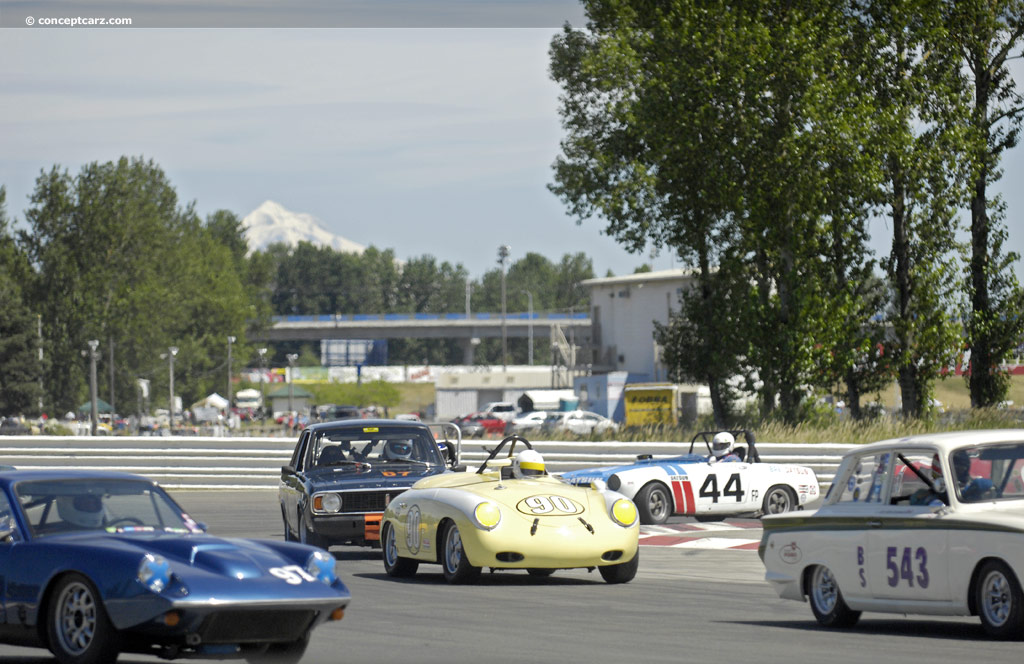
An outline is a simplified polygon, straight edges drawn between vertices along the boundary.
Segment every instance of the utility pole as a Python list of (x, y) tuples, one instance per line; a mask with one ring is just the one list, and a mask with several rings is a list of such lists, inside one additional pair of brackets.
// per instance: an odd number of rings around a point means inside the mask
[(99, 340), (89, 340), (90, 376), (90, 397), (91, 401), (90, 416), (90, 435), (94, 436), (97, 434), (98, 416), (97, 391), (97, 351)]
[(534, 354), (533, 351), (534, 347), (533, 328), (533, 299), (532, 292), (528, 290), (521, 291), (528, 296), (528, 364), (532, 367)]
[(506, 265), (511, 249), (509, 245), (503, 245), (498, 248), (499, 263), (501, 267), (501, 296), (502, 318), (502, 361), (503, 371), (507, 371), (507, 322), (506, 299)]
[(174, 363), (175, 357), (178, 351), (178, 347), (172, 346), (168, 348), (169, 368), (169, 427), (173, 435), (175, 415), (174, 386)]
[(228, 336), (227, 339), (228, 344), (227, 349), (227, 402), (228, 400), (227, 412), (230, 416), (231, 411), (232, 399), (232, 344), (236, 341), (236, 336)]

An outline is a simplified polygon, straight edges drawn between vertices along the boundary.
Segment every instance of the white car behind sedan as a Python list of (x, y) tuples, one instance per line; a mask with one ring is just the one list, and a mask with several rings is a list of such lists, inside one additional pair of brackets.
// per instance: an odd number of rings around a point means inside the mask
[(766, 579), (783, 599), (808, 600), (819, 624), (832, 627), (853, 626), (863, 611), (941, 615), (978, 615), (987, 634), (999, 638), (1024, 638), (1024, 596), (1021, 585), (1024, 563), (1024, 430), (990, 430), (914, 436), (860, 447), (845, 455), (822, 507), (815, 512), (764, 517), (760, 556), (766, 568)]
[(542, 429), (547, 432), (568, 432), (580, 435), (600, 434), (617, 431), (618, 425), (613, 420), (593, 412), (580, 410), (571, 411), (555, 411), (549, 412), (543, 424)]

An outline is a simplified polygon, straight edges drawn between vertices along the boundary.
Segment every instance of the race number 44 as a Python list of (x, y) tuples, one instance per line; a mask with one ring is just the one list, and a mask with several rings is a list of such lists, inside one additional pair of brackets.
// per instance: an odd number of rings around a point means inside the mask
[(742, 502), (744, 494), (739, 473), (734, 473), (730, 475), (721, 493), (718, 487), (718, 478), (716, 474), (710, 473), (706, 478), (699, 491), (699, 496), (703, 498), (711, 498), (713, 503), (719, 502), (719, 498), (723, 496), (728, 497), (735, 497), (735, 502)]

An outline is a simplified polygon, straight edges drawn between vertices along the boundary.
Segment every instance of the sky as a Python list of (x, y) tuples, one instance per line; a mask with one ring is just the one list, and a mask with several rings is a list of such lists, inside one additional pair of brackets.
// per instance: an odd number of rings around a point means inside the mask
[[(578, 6), (559, 0), (451, 0), (441, 3), (382, 0), (366, 4), (364, 13), (337, 14), (317, 0), (304, 0), (305, 10), (283, 17), (274, 2), (247, 4), (265, 7), (263, 12), (232, 12), (236, 0), (175, 5), (221, 7), (223, 13), (180, 12), (148, 0), (129, 5), (76, 3), (0, 0), (0, 184), (7, 186), (7, 214), (20, 222), (39, 173), (57, 165), (74, 175), (86, 163), (140, 155), (163, 168), (183, 203), (194, 201), (201, 217), (224, 208), (242, 217), (268, 199), (320, 219), (329, 230), (361, 244), (394, 250), (400, 260), (425, 255), (464, 266), (475, 279), (498, 266), (498, 247), (510, 245), (512, 262), (533, 251), (557, 262), (566, 253), (583, 252), (592, 258), (596, 275), (628, 274), (644, 262), (659, 270), (680, 267), (669, 251), (651, 248), (633, 255), (602, 233), (604, 222), (597, 218), (578, 225), (548, 188), (563, 132), (558, 114), (558, 87), (548, 75), (548, 46), (565, 19), (582, 26)], [(1004, 159), (1005, 176), (996, 189), (1006, 193), (1010, 248), (1024, 254), (1023, 192), (1024, 156), (1020, 148)], [(132, 28), (41, 27), (39, 17), (136, 16)], [(885, 254), (892, 239), (887, 223), (873, 224), (873, 248)], [(388, 15), (370, 15), (368, 6), (393, 9)]]

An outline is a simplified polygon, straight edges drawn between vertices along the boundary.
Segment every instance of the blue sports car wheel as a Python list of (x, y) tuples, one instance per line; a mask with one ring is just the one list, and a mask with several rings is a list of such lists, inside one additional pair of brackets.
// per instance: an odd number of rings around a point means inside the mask
[(62, 664), (89, 664), (115, 661), (119, 652), (116, 632), (109, 620), (92, 583), (79, 574), (69, 574), (58, 582), (50, 597), (47, 626), (50, 650)]

